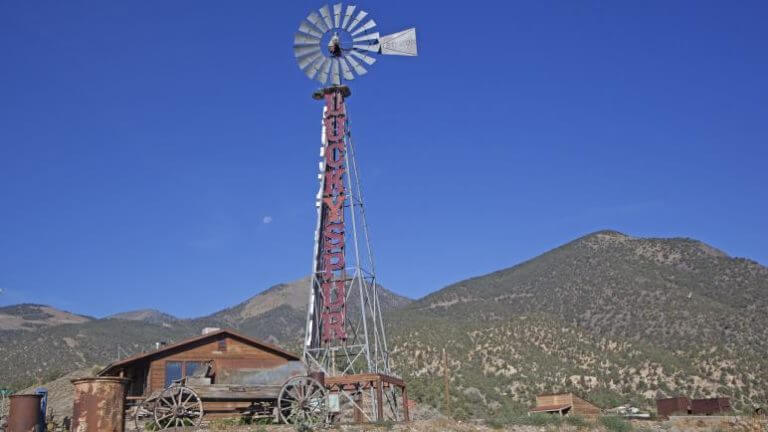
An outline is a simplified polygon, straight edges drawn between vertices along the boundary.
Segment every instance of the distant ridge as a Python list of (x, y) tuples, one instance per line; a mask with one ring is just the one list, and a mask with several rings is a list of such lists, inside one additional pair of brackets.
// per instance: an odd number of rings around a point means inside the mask
[(130, 321), (140, 321), (155, 324), (167, 324), (179, 321), (179, 318), (155, 309), (143, 309), (120, 313), (109, 316), (108, 318)]
[[(685, 394), (690, 397), (728, 396), (736, 409), (746, 412), (768, 400), (768, 276), (768, 268), (748, 259), (734, 258), (703, 242), (686, 238), (639, 238), (608, 229), (583, 236), (515, 266), (457, 282), (414, 302), (382, 289), (382, 304), (394, 370), (409, 382), (409, 393), (418, 401), (439, 407), (442, 402), (443, 348), (449, 356), (454, 413), (463, 418), (492, 417), (525, 410), (538, 392), (575, 391), (605, 409), (625, 403), (651, 407), (657, 396)], [(235, 306), (204, 317), (158, 325), (146, 322), (108, 319), (47, 327), (42, 331), (18, 330), (0, 331), (0, 356), (9, 367), (0, 370), (0, 381), (17, 387), (46, 374), (58, 377), (67, 372), (114, 361), (119, 343), (122, 356), (148, 349), (158, 340), (173, 341), (199, 334), (201, 327), (234, 327), (245, 334), (299, 350), (304, 324), (308, 279), (276, 285)]]
[(32, 330), (64, 324), (72, 324), (83, 323), (94, 319), (87, 316), (79, 315), (45, 305), (26, 303), (22, 304), (0, 307), (0, 330)]

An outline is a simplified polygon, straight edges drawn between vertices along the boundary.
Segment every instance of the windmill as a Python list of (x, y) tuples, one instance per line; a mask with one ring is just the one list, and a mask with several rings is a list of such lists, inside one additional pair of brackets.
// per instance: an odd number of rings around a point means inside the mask
[[(390, 379), (392, 385), (379, 384), (374, 394), (374, 385), (359, 387), (371, 389), (372, 412), (368, 420), (381, 420), (385, 418), (382, 408), (384, 401), (392, 408), (397, 403), (394, 390), (398, 381), (405, 397), (405, 385), (392, 375), (371, 245), (366, 219), (359, 172), (350, 130), (350, 122), (345, 101), (352, 94), (346, 83), (366, 74), (378, 55), (417, 56), (416, 28), (410, 28), (390, 35), (379, 35), (376, 22), (357, 6), (340, 4), (326, 5), (310, 13), (300, 24), (294, 36), (294, 53), (299, 67), (308, 77), (321, 83), (324, 87), (313, 94), (315, 99), (324, 101), (319, 170), (319, 190), (316, 196), (317, 219), (303, 354), (304, 361), (310, 369), (329, 377), (326, 382), (334, 382), (335, 377), (350, 377), (372, 374)], [(362, 399), (359, 389), (357, 395), (349, 400), (358, 405)], [(343, 384), (338, 390), (344, 394)], [(358, 412), (364, 411), (357, 405)]]

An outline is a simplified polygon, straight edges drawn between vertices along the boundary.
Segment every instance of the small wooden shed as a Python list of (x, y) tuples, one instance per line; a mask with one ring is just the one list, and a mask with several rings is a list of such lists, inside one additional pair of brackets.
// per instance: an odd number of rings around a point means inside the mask
[(718, 398), (694, 399), (691, 402), (691, 414), (696, 415), (710, 415), (723, 413), (727, 413), (731, 411), (730, 399), (726, 397), (716, 397)]
[(656, 400), (657, 416), (665, 418), (675, 414), (680, 415), (690, 414), (691, 408), (689, 399), (684, 396), (677, 396), (679, 397), (661, 398)]
[(536, 406), (529, 410), (529, 414), (538, 413), (544, 413), (557, 414), (562, 416), (569, 415), (576, 415), (589, 418), (599, 416), (601, 412), (600, 408), (583, 399), (572, 393), (552, 393), (548, 394), (541, 394), (536, 397)]
[[(239, 378), (232, 376), (233, 371), (258, 371), (283, 370), (287, 368), (304, 369), (299, 357), (274, 345), (248, 337), (229, 329), (217, 330), (148, 352), (114, 362), (98, 373), (99, 376), (117, 376), (129, 379), (125, 393), (128, 400), (142, 400), (154, 392), (164, 389), (177, 380), (194, 375), (197, 380), (204, 380), (213, 387), (218, 383), (231, 384)], [(250, 402), (218, 398), (221, 400), (203, 400), (206, 416), (241, 411), (249, 406)], [(204, 367), (206, 371), (203, 378), (199, 378)]]

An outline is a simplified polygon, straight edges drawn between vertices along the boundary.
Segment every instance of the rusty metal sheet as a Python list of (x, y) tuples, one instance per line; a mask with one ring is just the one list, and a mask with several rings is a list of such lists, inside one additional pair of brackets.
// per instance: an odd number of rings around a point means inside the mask
[(72, 432), (124, 432), (124, 415), (125, 385), (129, 380), (116, 377), (99, 377), (72, 380), (75, 390), (73, 409)]
[(10, 395), (10, 405), (7, 432), (37, 432), (41, 410), (40, 405), (41, 399), (41, 395)]

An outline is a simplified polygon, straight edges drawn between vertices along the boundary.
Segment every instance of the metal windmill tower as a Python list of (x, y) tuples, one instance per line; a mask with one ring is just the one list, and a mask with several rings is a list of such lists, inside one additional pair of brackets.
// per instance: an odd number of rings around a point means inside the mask
[(340, 3), (313, 11), (302, 21), (294, 38), (294, 53), (300, 69), (311, 79), (319, 81), (324, 87), (313, 94), (315, 99), (324, 101), (319, 171), (319, 190), (316, 197), (317, 220), (303, 355), (308, 368), (333, 376), (366, 373), (391, 374), (388, 350), (364, 205), (346, 103), (351, 92), (344, 83), (366, 74), (378, 55), (417, 56), (416, 33), (414, 28), (384, 36), (374, 31), (376, 24), (366, 12), (354, 6)]

